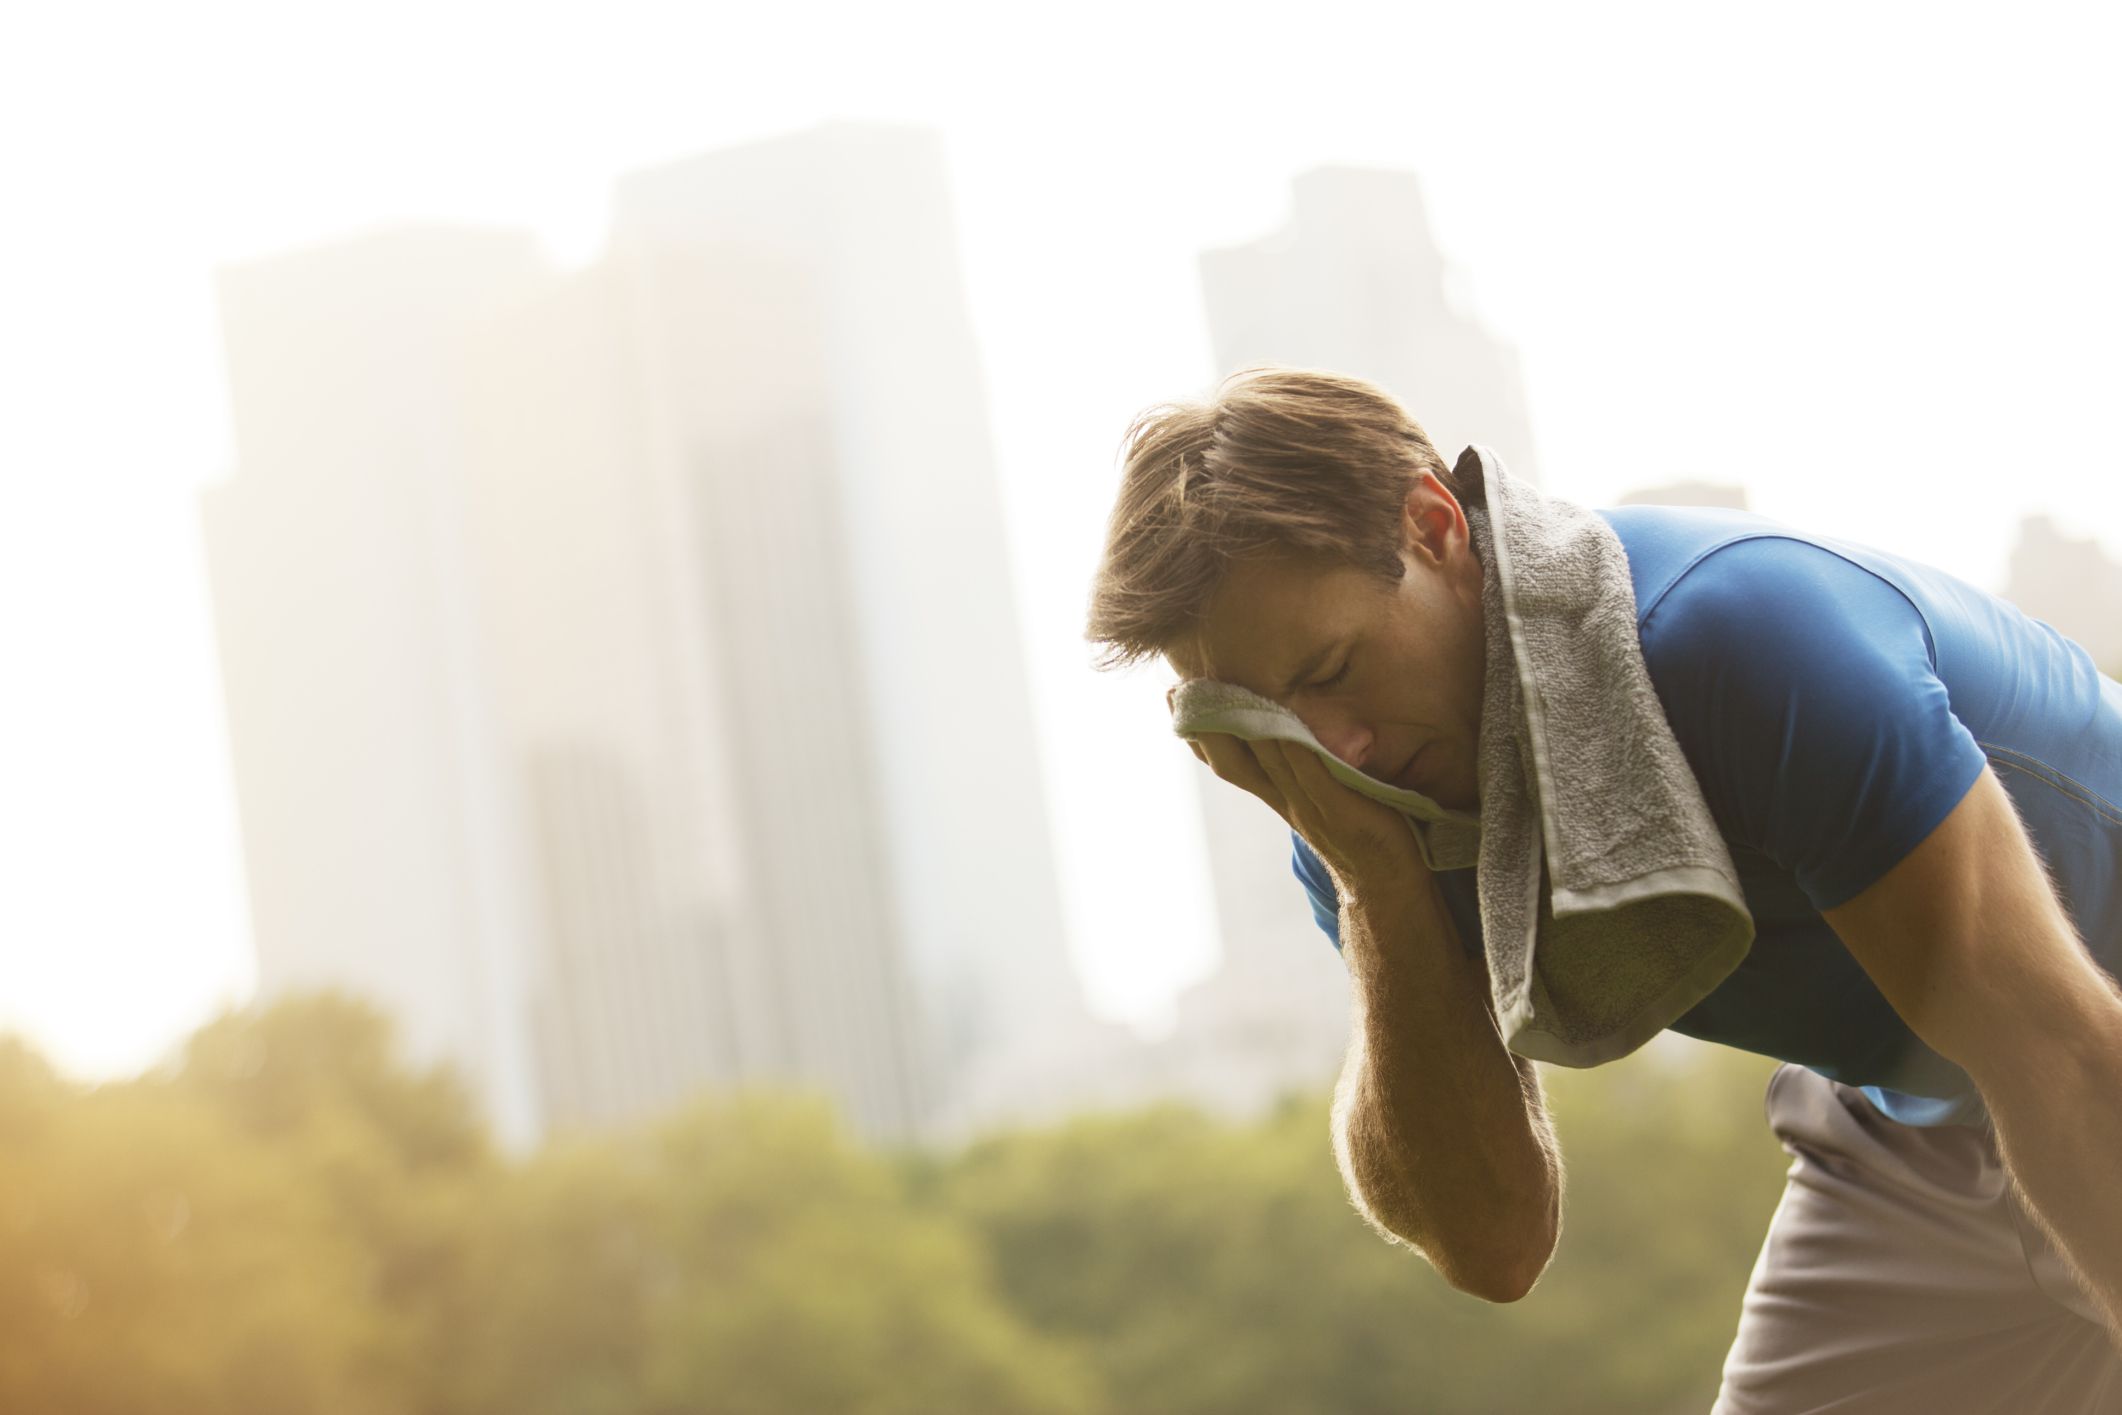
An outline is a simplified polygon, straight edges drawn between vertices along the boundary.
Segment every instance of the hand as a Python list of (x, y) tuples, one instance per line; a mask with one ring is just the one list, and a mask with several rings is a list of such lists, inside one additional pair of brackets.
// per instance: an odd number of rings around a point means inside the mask
[(1335, 780), (1315, 751), (1275, 739), (1253, 742), (1216, 732), (1188, 742), (1195, 755), (1222, 778), (1262, 799), (1318, 853), (1338, 881), (1358, 898), (1379, 888), (1404, 887), (1411, 878), (1427, 875), (1410, 822), (1404, 815)]

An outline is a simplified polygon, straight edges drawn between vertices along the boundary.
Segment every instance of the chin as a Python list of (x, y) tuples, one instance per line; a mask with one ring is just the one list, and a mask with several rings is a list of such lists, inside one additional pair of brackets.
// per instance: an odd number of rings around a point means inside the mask
[(1477, 809), (1479, 799), (1477, 785), (1462, 781), (1449, 780), (1438, 783), (1434, 792), (1427, 793), (1440, 805), (1452, 810), (1469, 811)]

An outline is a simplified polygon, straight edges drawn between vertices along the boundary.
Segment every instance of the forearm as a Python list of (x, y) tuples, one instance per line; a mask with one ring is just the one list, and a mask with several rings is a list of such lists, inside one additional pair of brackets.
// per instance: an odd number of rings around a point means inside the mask
[(1453, 1285), (1493, 1300), (1513, 1300), (1531, 1285), (1551, 1253), (1559, 1230), (1561, 1168), (1533, 1065), (1505, 1049), (1491, 1014), (1484, 961), (1465, 952), (1433, 878), (1421, 874), (1389, 891), (1351, 898), (1344, 888), (1341, 943), (1355, 989), (1355, 1022), (1350, 1053), (1336, 1096), (1333, 1124), (1337, 1160), (1359, 1206), (1377, 1227), (1419, 1249)]
[(2077, 1273), (2118, 1345), (2122, 1345), (2122, 1184), (2117, 1183), (2117, 1157), (2122, 1155), (2122, 1003), (2111, 994), (2062, 1039), (2052, 1034), (2037, 1044), (2046, 1055), (2027, 1058), (2028, 1063), (1977, 1079), (1993, 1119), (2001, 1153), (2023, 1198)]

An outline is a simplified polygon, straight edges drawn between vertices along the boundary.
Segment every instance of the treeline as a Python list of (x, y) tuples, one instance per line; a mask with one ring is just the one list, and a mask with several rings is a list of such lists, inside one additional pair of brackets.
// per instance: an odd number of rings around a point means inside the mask
[(878, 1154), (854, 1144), (822, 1103), (789, 1095), (709, 1096), (649, 1127), (557, 1142), (521, 1163), (497, 1157), (454, 1079), (401, 1066), (381, 1018), (354, 1003), (318, 996), (213, 1022), (162, 1073), (89, 1090), (65, 1083), (27, 1046), (0, 1039), (0, 1411), (60, 1415), (1067, 1415), (1359, 1415), (1363, 1412), (1674, 1412), (1706, 1409), (1785, 1162), (1761, 1119), (1768, 1062), (1704, 1048), (1688, 1066), (1641, 1057), (1593, 1072), (1546, 1071), (1569, 1167), (1565, 1232), (1555, 1265), (1522, 1303), (1495, 1307), (1451, 1291), (1411, 1252), (1379, 1241), (1348, 1208), (1326, 1143), (1326, 1096), (1293, 1098), (1263, 1122), (1232, 1126), (1174, 1106), (995, 1136), (953, 1153)]

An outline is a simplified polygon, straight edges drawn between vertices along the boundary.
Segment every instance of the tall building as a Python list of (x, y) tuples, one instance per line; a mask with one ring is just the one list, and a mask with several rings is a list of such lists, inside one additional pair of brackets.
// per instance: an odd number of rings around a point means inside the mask
[[(888, 125), (837, 124), (628, 176), (618, 188), (614, 242), (660, 280), (693, 281), (710, 268), (747, 271), (713, 298), (740, 310), (734, 339), (717, 335), (715, 310), (663, 321), (673, 374), (662, 390), (699, 462), (758, 564), (776, 563), (801, 536), (830, 549), (848, 600), (838, 629), (853, 652), (847, 693), (785, 703), (780, 710), (822, 722), (860, 702), (871, 744), (869, 775), (861, 782), (818, 776), (813, 793), (859, 790), (893, 895), (893, 915), (941, 1049), (933, 1059), (948, 1088), (972, 1068), (1082, 1026), (1081, 991), (1068, 960), (1047, 814), (1032, 747), (1035, 732), (1009, 570), (985, 393), (963, 288), (944, 152), (934, 132)], [(799, 459), (809, 490), (788, 491), (793, 465)]]
[(1514, 476), (1537, 482), (1538, 470), (1517, 352), (1478, 324), (1452, 297), (1448, 268), (1432, 232), (1419, 182), (1411, 172), (1327, 165), (1295, 176), (1290, 220), (1283, 228), (1255, 242), (1203, 252), (1200, 270), (1218, 377), (1255, 361), (1324, 368), (1374, 381), (1405, 404), (1449, 463), (1466, 444), (1478, 442), (1496, 451)]
[(522, 761), (542, 877), (546, 979), (535, 1006), (551, 1115), (563, 1124), (650, 1110), (701, 1084), (802, 1082), (833, 1094), (865, 1134), (900, 1138), (918, 1129), (931, 1097), (916, 1008), (875, 818), (873, 729), (856, 678), (851, 602), (822, 433), (829, 416), (825, 353), (795, 308), (808, 294), (757, 253), (617, 240), (601, 262), (490, 320), (469, 358), (465, 393), (475, 531), (470, 550), (507, 734)]
[(542, 1109), (524, 1001), (531, 983), (523, 943), (536, 921), (515, 771), (496, 725), (483, 637), (473, 614), (463, 545), (463, 426), (451, 393), (459, 346), (479, 319), (535, 286), (543, 275), (533, 244), (518, 234), (424, 230), (379, 235), (231, 269), (218, 278), (239, 464), (232, 479), (206, 489), (202, 507), (262, 994), (326, 985), (347, 987), (384, 1005), (417, 1059), (455, 1061), (482, 1099), (500, 1137), (519, 1146), (540, 1132)]
[[(1067, 961), (976, 358), (958, 279), (942, 153), (920, 130), (838, 125), (637, 175), (623, 182), (609, 250), (588, 270), (555, 276), (514, 239), (413, 232), (232, 271), (224, 284), (240, 427), (242, 467), (207, 507), (264, 990), (333, 981), (377, 997), (404, 1019), (419, 1054), (462, 1063), (515, 1137), (641, 1115), (706, 1084), (797, 1084), (826, 1090), (869, 1137), (907, 1138), (962, 1112), (970, 1077), (1017, 1047), (1082, 1027), (1080, 992)], [(397, 487), (394, 514), (350, 524), (337, 506)], [(305, 637), (305, 625), (343, 622), (354, 650)], [(377, 863), (426, 887), (385, 887)], [(370, 440), (318, 445), (342, 425)]]
[[(1410, 173), (1324, 166), (1294, 179), (1292, 215), (1286, 227), (1254, 243), (1204, 252), (1201, 263), (1206, 310), (1218, 377), (1255, 361), (1323, 368), (1367, 378), (1400, 399), (1449, 461), (1470, 441), (1494, 447), (1515, 476), (1537, 480), (1525, 395), (1515, 353), (1454, 305), (1417, 181)], [(1198, 781), (1223, 956), (1219, 970), (1182, 996), (1163, 1058), (1186, 1092), (1219, 1109), (1240, 1113), (1260, 1108), (1285, 1089), (1330, 1084), (1348, 1041), (1350, 994), (1344, 967), (1316, 923), (1292, 870), (1290, 832), (1263, 804), (1203, 771)]]
[(2122, 677), (2122, 566), (2108, 557), (2094, 539), (2067, 534), (2047, 516), (2025, 517), (2011, 556), (2004, 595), (2028, 615), (2043, 620), (2083, 646), (2104, 673)]

